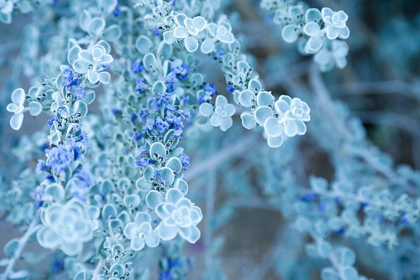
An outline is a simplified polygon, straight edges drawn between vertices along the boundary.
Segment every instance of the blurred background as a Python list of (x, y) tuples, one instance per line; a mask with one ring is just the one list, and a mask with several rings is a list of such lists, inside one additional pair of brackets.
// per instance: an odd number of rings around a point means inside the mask
[[(265, 163), (276, 157), (277, 166), (273, 166), (272, 175), (282, 172), (279, 183), (290, 180), (297, 184), (308, 187), (308, 176), (314, 175), (332, 179), (334, 175), (334, 168), (326, 153), (310, 133), (317, 125), (309, 122), (307, 135), (293, 139), (277, 150), (268, 149), (261, 135), (241, 128), (239, 114), (234, 118), (234, 127), (225, 133), (213, 129), (211, 138), (204, 134), (191, 136), (193, 140), (186, 140), (187, 153), (191, 156), (191, 168), (185, 174), (196, 203), (203, 209), (205, 220), (201, 223), (202, 237), (197, 244), (185, 246), (185, 253), (193, 258), (194, 268), (188, 279), (201, 279), (209, 271), (220, 271), (220, 278), (213, 275), (214, 279), (223, 279), (222, 273), (230, 279), (320, 279), (319, 270), (313, 269), (316, 264), (305, 255), (305, 237), (293, 230), (285, 212), (278, 210), (288, 203), (277, 200), (270, 195), (270, 188), (267, 184), (267, 170), (263, 171)], [(348, 106), (349, 114), (360, 118), (371, 142), (394, 159), (395, 164), (407, 164), (416, 169), (420, 169), (420, 0), (309, 0), (309, 6), (319, 8), (326, 6), (336, 10), (344, 10), (349, 16), (348, 25), (352, 33), (347, 41), (350, 48), (347, 67), (342, 70), (335, 69), (323, 75), (323, 79), (332, 99), (340, 101)], [(36, 118), (26, 116), (22, 128), (16, 132), (9, 127), (10, 115), (5, 109), (13, 89), (19, 87), (27, 88), (42, 77), (42, 73), (34, 73), (35, 69), (28, 68), (28, 59), (20, 54), (21, 48), (27, 48), (28, 37), (35, 43), (29, 47), (40, 60), (29, 61), (29, 65), (42, 62), (41, 58), (51, 46), (42, 45), (52, 33), (37, 33), (26, 25), (32, 18), (28, 15), (15, 15), (11, 25), (0, 24), (0, 173), (7, 182), (17, 178), (22, 170), (36, 165), (36, 156), (43, 157), (42, 150), (28, 156), (29, 162), (24, 163), (17, 159), (22, 158), (34, 141), (28, 140), (16, 148), (21, 137), (30, 137), (44, 126), (48, 116), (42, 115)], [(273, 15), (263, 12), (258, 6), (260, 1), (248, 0), (234, 0), (230, 9), (230, 20), (246, 51), (252, 55), (255, 66), (265, 84), (265, 88), (276, 94), (302, 95), (302, 99), (311, 92), (308, 75), (312, 57), (303, 57), (297, 53), (296, 46), (283, 43), (281, 36), (281, 30), (270, 21)], [(376, 279), (420, 279), (394, 275), (367, 267), (358, 267), (360, 273)], [(224, 78), (221, 72), (214, 71), (207, 74), (207, 81), (214, 82), (219, 93), (226, 95)], [(0, 247), (17, 234), (7, 221), (3, 221), (0, 230)], [(99, 112), (96, 102), (91, 107), (93, 112)], [(51, 265), (51, 261), (46, 256), (45, 265)], [(205, 68), (207, 63), (205, 57), (201, 63)], [(209, 149), (200, 149), (204, 145)]]

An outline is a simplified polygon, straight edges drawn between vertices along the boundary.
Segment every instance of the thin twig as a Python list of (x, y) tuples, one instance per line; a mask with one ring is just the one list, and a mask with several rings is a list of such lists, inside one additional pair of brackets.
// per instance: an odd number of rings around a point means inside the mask
[(32, 221), (28, 228), (26, 232), (19, 240), (19, 245), (15, 252), (13, 257), (9, 262), (4, 272), (1, 277), (1, 280), (7, 280), (10, 273), (12, 273), (13, 269), (14, 266), (17, 260), (18, 259), (19, 259), (21, 254), (31, 235), (37, 231), (40, 227), (41, 225), (38, 224), (38, 212), (37, 214)]

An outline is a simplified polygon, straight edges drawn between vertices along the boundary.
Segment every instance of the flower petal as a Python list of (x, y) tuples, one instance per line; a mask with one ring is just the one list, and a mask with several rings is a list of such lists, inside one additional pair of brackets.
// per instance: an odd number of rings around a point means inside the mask
[(162, 240), (166, 241), (171, 240), (176, 237), (177, 233), (177, 228), (175, 227), (168, 227), (164, 225), (161, 223), (156, 229), (158, 235)]
[(100, 76), (98, 72), (92, 70), (88, 70), (88, 72), (87, 76), (90, 83), (95, 84), (99, 81)]
[(180, 26), (176, 27), (173, 34), (175, 38), (179, 38), (182, 39), (188, 37), (189, 35), (187, 28), (183, 26)]
[(19, 113), (12, 116), (10, 120), (10, 124), (11, 128), (15, 130), (19, 130), (20, 129), (23, 122), (23, 113)]
[(308, 35), (308, 36), (315, 37), (319, 36), (321, 31), (319, 24), (318, 24), (314, 22), (308, 22), (304, 27), (303, 29), (304, 33)]
[(221, 125), (220, 124), (220, 129), (223, 131), (225, 131), (231, 127), (233, 123), (233, 121), (231, 117), (227, 117), (223, 118), (223, 121)]
[(139, 236), (134, 236), (132, 240), (131, 241), (131, 247), (134, 251), (138, 251), (144, 248), (145, 244), (145, 241), (138, 237)]
[(194, 27), (198, 29), (199, 32), (203, 31), (206, 27), (207, 26), (207, 22), (203, 17), (199, 16), (198, 16), (193, 19), (193, 23)]
[(186, 48), (188, 52), (195, 52), (198, 48), (198, 43), (197, 39), (191, 36), (184, 38), (184, 43)]
[(153, 248), (158, 246), (160, 242), (160, 239), (158, 235), (153, 231), (147, 236), (146, 241), (146, 245), (151, 248)]
[(223, 122), (223, 119), (219, 114), (215, 113), (211, 116), (210, 120), (210, 124), (215, 127), (216, 127), (220, 126)]
[(124, 232), (124, 234), (128, 239), (132, 239), (137, 233), (138, 225), (135, 223), (131, 222), (126, 225), (123, 232)]
[(164, 197), (157, 191), (153, 190), (149, 192), (146, 197), (146, 202), (149, 207), (153, 209), (157, 207), (160, 203), (164, 202)]
[(208, 38), (201, 44), (201, 52), (206, 54), (210, 53), (214, 50), (215, 46), (213, 40), (214, 39)]
[(167, 202), (175, 204), (181, 199), (184, 197), (180, 191), (177, 189), (173, 188), (169, 190), (168, 190), (166, 194), (165, 198)]
[(13, 91), (11, 96), (12, 102), (16, 104), (17, 105), (23, 105), (25, 100), (25, 92), (22, 88), (18, 88)]

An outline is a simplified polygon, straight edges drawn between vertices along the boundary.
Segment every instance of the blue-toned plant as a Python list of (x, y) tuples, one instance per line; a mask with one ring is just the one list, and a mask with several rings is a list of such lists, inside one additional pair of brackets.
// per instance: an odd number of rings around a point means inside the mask
[[(21, 237), (12, 239), (4, 245), (1, 279), (160, 279), (188, 279), (190, 273), (202, 272), (202, 279), (229, 279), (229, 270), (223, 273), (226, 257), (223, 252), (230, 242), (221, 229), (234, 224), (242, 209), (275, 212), (278, 226), (268, 251), (256, 265), (247, 265), (234, 279), (266, 279), (270, 267), (283, 279), (313, 279), (314, 271), (324, 280), (366, 280), (358, 268), (371, 278), (382, 268), (377, 263), (391, 263), (384, 271), (398, 270), (402, 262), (387, 256), (394, 253), (399, 258), (417, 258), (420, 174), (408, 166), (396, 164), (368, 139), (366, 129), (345, 104), (332, 99), (320, 73), (346, 67), (349, 46), (344, 40), (351, 39), (347, 13), (341, 10), (309, 8), (306, 3), (292, 0), (262, 0), (258, 4), (276, 26), (262, 39), (252, 40), (238, 34), (246, 20), (233, 11), (256, 8), (246, 1), (238, 5), (235, 1), (140, 0), (60, 1), (0, 0), (0, 20), (13, 29), (22, 12), (33, 18), (25, 29), (14, 67), (14, 75), (25, 77), (24, 83), (14, 76), (0, 103), (9, 114), (6, 120), (13, 130), (29, 130), (25, 112), (46, 124), (31, 136), (21, 136), (19, 141), (5, 140), (2, 155), (13, 158), (14, 166), (5, 163), (0, 179), (1, 216), (15, 227)], [(294, 51), (262, 60), (252, 51), (251, 42), (281, 44), (280, 38), (288, 44), (296, 43), (299, 54), (313, 56), (312, 62), (303, 62), (297, 75), (283, 65), (297, 61)], [(49, 252), (38, 256), (25, 246), (32, 240)], [(194, 258), (203, 258), (204, 268), (194, 269)], [(249, 262), (246, 255), (240, 254), (237, 263)], [(234, 231), (235, 239), (246, 231), (240, 228)], [(312, 161), (320, 150), (325, 159)], [(256, 130), (264, 136), (251, 135), (245, 130)], [(411, 267), (409, 277), (396, 279), (415, 279)], [(255, 32), (242, 30), (245, 35), (253, 36)], [(305, 82), (294, 80), (307, 74)], [(263, 237), (249, 243), (263, 243)], [(364, 256), (371, 251), (371, 260)], [(284, 88), (279, 92), (276, 83)]]

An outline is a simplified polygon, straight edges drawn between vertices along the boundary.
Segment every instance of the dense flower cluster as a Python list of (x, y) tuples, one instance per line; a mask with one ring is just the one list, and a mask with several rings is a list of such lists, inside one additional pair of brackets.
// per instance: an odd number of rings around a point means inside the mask
[[(365, 238), (374, 248), (397, 248), (400, 242), (411, 242), (409, 235), (418, 236), (415, 226), (420, 214), (420, 200), (410, 198), (420, 184), (420, 173), (405, 166), (397, 166), (369, 142), (359, 120), (351, 117), (346, 106), (331, 100), (318, 72), (346, 67), (349, 48), (345, 40), (350, 36), (347, 13), (327, 8), (309, 8), (306, 3), (289, 0), (262, 0), (259, 5), (270, 14), (270, 22), (281, 26), (278, 36), (288, 43), (296, 43), (301, 55), (313, 55), (311, 66), (304, 70), (311, 88), (300, 87), (291, 82), (283, 86), (292, 96), (270, 92), (274, 81), (263, 82), (256, 68), (272, 72), (277, 81), (285, 67), (275, 59), (257, 65), (254, 57), (246, 54), (242, 45), (247, 39), (235, 35), (242, 22), (232, 9), (231, 1), (120, 0), (67, 1), (0, 0), (0, 22), (11, 23), (13, 13), (34, 11), (35, 16), (45, 15), (45, 21), (37, 19), (25, 30), (20, 60), (24, 63), (21, 69), (30, 85), (28, 90), (7, 88), (12, 102), (4, 107), (9, 112), (11, 129), (22, 129), (25, 112), (36, 118), (42, 113), (49, 117), (43, 128), (32, 136), (24, 136), (13, 150), (17, 169), (25, 170), (10, 183), (0, 176), (0, 214), (27, 233), (5, 245), (2, 279), (26, 279), (31, 275), (35, 260), (25, 270), (15, 271), (17, 261), (31, 259), (31, 254), (22, 253), (25, 245), (33, 234), (41, 246), (53, 252), (45, 277), (101, 280), (154, 279), (152, 268), (159, 268), (159, 279), (184, 279), (194, 264), (185, 251), (206, 251), (205, 278), (224, 279), (220, 249), (226, 241), (218, 229), (229, 223), (238, 207), (258, 208), (278, 212), (293, 225), (274, 238), (277, 247), (295, 246), (293, 254), (306, 248), (309, 256), (324, 259), (328, 264), (320, 272), (322, 280), (367, 280), (356, 269), (357, 239)], [(315, 140), (306, 146), (322, 147), (328, 159), (321, 169), (335, 169), (332, 177), (308, 177), (319, 170), (309, 169), (300, 148), (307, 130)], [(275, 270), (284, 279), (307, 279), (319, 265), (307, 260), (296, 268), (286, 265)], [(260, 132), (264, 138), (261, 146), (239, 126), (239, 121), (245, 129)], [(274, 249), (269, 251), (275, 261), (284, 264), (292, 257), (280, 254)], [(339, 246), (337, 236), (351, 237), (345, 247)], [(255, 273), (246, 276), (252, 279), (264, 279), (258, 266)], [(194, 164), (201, 157), (206, 164), (202, 169)], [(276, 33), (272, 31), (266, 39), (276, 42)], [(403, 260), (407, 254), (414, 254), (414, 249), (397, 255)], [(183, 244), (193, 244), (190, 250), (183, 250)], [(221, 169), (230, 171), (215, 177)], [(276, 239), (288, 239), (282, 245)], [(219, 183), (229, 187), (217, 189)]]

